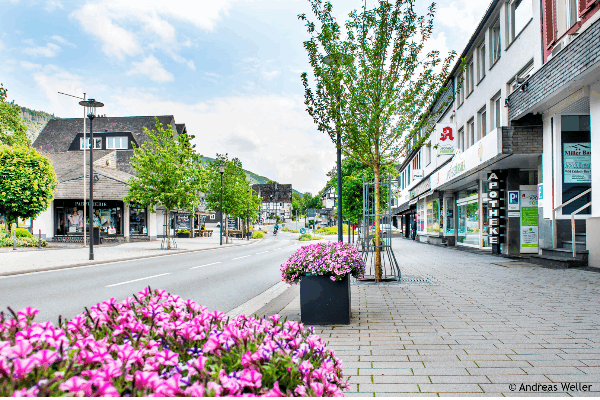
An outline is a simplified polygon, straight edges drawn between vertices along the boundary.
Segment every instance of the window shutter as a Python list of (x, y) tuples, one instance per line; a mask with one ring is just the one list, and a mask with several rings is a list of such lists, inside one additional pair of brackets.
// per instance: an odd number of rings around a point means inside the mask
[[(555, 29), (554, 6), (554, 0), (543, 0), (544, 14), (544, 21), (545, 43), (546, 49), (548, 49), (554, 44), (555, 38)], [(580, 2), (587, 0), (579, 0)]]
[(593, 6), (596, 1), (597, 0), (578, 0), (578, 16), (581, 17), (589, 11), (589, 9)]

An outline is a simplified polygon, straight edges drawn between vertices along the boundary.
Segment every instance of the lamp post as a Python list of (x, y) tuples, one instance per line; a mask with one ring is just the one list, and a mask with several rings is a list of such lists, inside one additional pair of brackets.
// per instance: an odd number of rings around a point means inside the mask
[[(94, 233), (94, 215), (93, 192), (94, 175), (93, 174), (93, 150), (94, 146), (93, 127), (93, 121), (95, 117), (96, 109), (105, 105), (100, 102), (96, 102), (95, 99), (90, 99), (79, 102), (79, 104), (89, 109), (88, 117), (90, 121), (90, 162), (89, 169), (90, 173), (89, 180), (89, 212), (90, 226), (89, 255), (89, 260), (94, 260), (94, 255), (93, 248), (95, 236)], [(84, 141), (84, 148), (87, 144)]]
[[(338, 118), (336, 118), (337, 144), (336, 142), (337, 152), (337, 178), (338, 200), (337, 204), (338, 210), (338, 242), (343, 242), (343, 232), (342, 209), (342, 187), (341, 164), (341, 129), (340, 125), (341, 105), (340, 100), (342, 88), (340, 80), (340, 88), (337, 94), (338, 112)], [(335, 65), (339, 65), (339, 61), (343, 61), (344, 55), (329, 55), (323, 59), (324, 63), (330, 66)]]
[(221, 179), (221, 188), (220, 209), (220, 245), (222, 245), (222, 241), (223, 223), (223, 177), (225, 166), (226, 165), (221, 164), (219, 165), (218, 166), (219, 170)]
[(249, 241), (250, 238), (249, 233), (249, 212), (250, 194), (250, 190), (248, 187), (247, 191), (248, 195), (247, 215), (247, 231), (246, 229), (247, 240)]

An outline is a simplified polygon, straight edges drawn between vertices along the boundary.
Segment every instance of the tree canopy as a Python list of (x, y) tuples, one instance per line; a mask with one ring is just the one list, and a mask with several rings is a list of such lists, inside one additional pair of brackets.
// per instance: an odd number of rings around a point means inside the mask
[[(192, 213), (200, 202), (200, 196), (206, 177), (205, 170), (199, 162), (191, 140), (195, 137), (184, 134), (176, 136), (176, 132), (169, 124), (165, 127), (155, 118), (156, 124), (153, 130), (143, 129), (151, 140), (134, 149), (131, 165), (136, 175), (128, 180), (129, 192), (124, 199), (125, 203), (149, 208), (154, 213), (153, 206), (160, 205), (164, 206), (168, 216), (173, 209), (187, 210)], [(170, 248), (170, 229), (167, 229), (168, 248)]]
[(21, 112), (20, 107), (13, 102), (7, 102), (7, 89), (0, 83), (0, 144), (10, 145), (8, 146), (17, 145), (30, 145), (30, 139), (26, 136), (27, 128), (20, 116)]
[(5, 215), (7, 221), (15, 221), (17, 217), (25, 219), (30, 218), (35, 218), (49, 207), (58, 183), (51, 161), (36, 150), (27, 146), (16, 146), (0, 145), (0, 214)]

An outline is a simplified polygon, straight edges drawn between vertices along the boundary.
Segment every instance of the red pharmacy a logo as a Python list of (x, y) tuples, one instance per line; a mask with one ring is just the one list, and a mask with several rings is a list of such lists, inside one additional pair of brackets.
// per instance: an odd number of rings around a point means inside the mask
[(440, 141), (444, 141), (448, 140), (452, 141), (454, 140), (453, 136), (453, 132), (451, 127), (444, 127), (441, 134)]

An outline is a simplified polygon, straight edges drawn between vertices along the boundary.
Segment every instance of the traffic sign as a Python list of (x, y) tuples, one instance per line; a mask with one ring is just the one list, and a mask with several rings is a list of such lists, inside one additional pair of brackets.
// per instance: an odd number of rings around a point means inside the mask
[(300, 230), (300, 234), (306, 234), (306, 229), (305, 228), (301, 228)]

